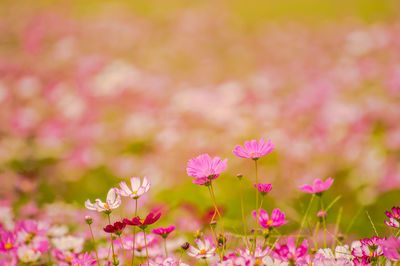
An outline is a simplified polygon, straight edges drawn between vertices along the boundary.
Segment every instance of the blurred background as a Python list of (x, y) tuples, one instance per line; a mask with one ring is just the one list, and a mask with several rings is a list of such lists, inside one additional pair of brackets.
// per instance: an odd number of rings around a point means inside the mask
[(228, 158), (228, 170), (216, 180), (217, 200), (223, 207), (232, 230), (240, 230), (239, 186), (235, 176), (239, 172), (244, 175), (248, 214), (253, 209), (254, 168), (251, 161), (234, 157), (232, 149), (246, 140), (264, 137), (275, 142), (275, 151), (259, 161), (261, 181), (274, 184), (274, 188), (264, 205), (264, 209), (281, 208), (289, 216), (288, 232), (296, 227), (310, 196), (300, 193), (298, 187), (315, 179), (333, 177), (336, 181), (325, 198), (327, 204), (340, 196), (328, 216), (328, 222), (335, 224), (342, 209), (339, 225), (340, 231), (364, 236), (373, 230), (365, 212), (371, 215), (379, 232), (384, 232), (384, 211), (400, 201), (400, 3), (393, 0), (318, 1), (314, 0), (262, 1), (189, 1), (185, 0), (107, 1), (1, 0), (0, 5), (0, 197), (5, 202), (11, 203), (22, 218), (26, 205), (29, 210), (65, 201), (72, 208), (82, 208), (85, 199), (104, 198), (108, 189), (131, 176), (149, 176), (153, 185), (147, 199), (149, 206), (160, 205), (170, 210), (170, 216), (189, 215), (199, 216), (211, 206), (206, 188), (192, 184), (186, 173), (186, 161), (202, 153)]

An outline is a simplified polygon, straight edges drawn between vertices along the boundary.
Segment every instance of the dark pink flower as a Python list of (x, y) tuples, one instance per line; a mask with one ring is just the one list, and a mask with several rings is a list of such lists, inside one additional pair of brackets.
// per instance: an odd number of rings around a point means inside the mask
[(175, 230), (177, 228), (173, 225), (170, 226), (165, 228), (160, 227), (160, 228), (153, 229), (152, 232), (155, 234), (162, 236), (163, 238), (167, 238), (169, 234)]
[(193, 183), (201, 185), (205, 185), (207, 184), (219, 176), (220, 173), (224, 171), (227, 167), (227, 159), (222, 160), (218, 157), (211, 158), (208, 154), (202, 154), (195, 158), (190, 159), (187, 164), (187, 174), (194, 178)]
[(4, 231), (0, 233), (0, 251), (3, 252), (8, 252), (16, 250), (17, 246), (16, 244), (17, 238), (15, 234), (10, 232), (9, 232)]
[(259, 184), (254, 184), (254, 187), (264, 196), (269, 192), (272, 190), (272, 186), (271, 184), (267, 184), (257, 183)]
[[(285, 220), (285, 215), (278, 209), (273, 209), (272, 213), (270, 218), (268, 214), (264, 209), (260, 209), (259, 216), (259, 223), (263, 228), (278, 227), (288, 222), (289, 221)], [(256, 219), (256, 211), (253, 211), (252, 214), (254, 219)]]
[(123, 230), (126, 226), (126, 223), (121, 222), (117, 221), (112, 225), (110, 224), (103, 228), (104, 231), (108, 233), (114, 233), (118, 235), (121, 235)]
[(329, 178), (324, 182), (320, 179), (316, 179), (313, 184), (313, 186), (307, 185), (303, 185), (299, 188), (303, 191), (307, 193), (314, 193), (320, 195), (321, 195), (321, 193), (327, 190), (332, 184), (334, 180), (335, 179)]
[(274, 145), (271, 140), (266, 141), (265, 143), (265, 138), (261, 138), (259, 142), (257, 140), (245, 141), (244, 146), (244, 147), (238, 145), (234, 148), (233, 153), (237, 156), (243, 158), (250, 158), (256, 160), (262, 156), (266, 155), (272, 152), (274, 148)]
[(140, 219), (140, 217), (139, 216), (135, 217), (131, 220), (127, 219), (123, 219), (123, 223), (129, 225), (137, 226), (141, 228), (141, 229), (145, 229), (148, 225), (155, 223), (160, 218), (161, 214), (161, 213), (156, 214), (152, 212), (148, 214), (145, 219)]

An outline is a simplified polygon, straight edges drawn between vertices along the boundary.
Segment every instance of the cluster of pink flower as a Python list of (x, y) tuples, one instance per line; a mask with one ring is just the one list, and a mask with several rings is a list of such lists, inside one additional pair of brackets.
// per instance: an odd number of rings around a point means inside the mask
[[(191, 237), (174, 239), (169, 235), (177, 229), (174, 225), (149, 229), (161, 219), (161, 212), (153, 210), (143, 216), (139, 215), (138, 202), (141, 197), (150, 190), (151, 184), (148, 178), (131, 177), (130, 186), (125, 182), (119, 182), (119, 188), (110, 188), (105, 201), (97, 199), (93, 202), (88, 200), (84, 203), (87, 209), (104, 214), (108, 221), (103, 228), (103, 238), (96, 240), (92, 226), (95, 220), (90, 216), (85, 216), (85, 221), (89, 228), (90, 235), (86, 238), (66, 235), (69, 229), (65, 226), (56, 226), (28, 219), (11, 225), (1, 221), (0, 234), (0, 257), (2, 265), (16, 265), (20, 263), (40, 264), (57, 262), (61, 265), (73, 265), (84, 266), (96, 264), (101, 265), (152, 265), (167, 266), (192, 264), (196, 261), (218, 265), (357, 265), (379, 265), (400, 261), (400, 240), (398, 231), (395, 236), (367, 238), (352, 242), (350, 246), (343, 243), (343, 237), (337, 232), (333, 232), (328, 228), (326, 218), (329, 207), (324, 208), (323, 196), (333, 183), (333, 179), (329, 178), (325, 181), (317, 179), (312, 185), (303, 185), (299, 189), (312, 195), (299, 229), (290, 235), (282, 235), (278, 228), (288, 223), (284, 213), (278, 208), (272, 210), (270, 215), (263, 208), (264, 199), (272, 189), (272, 185), (259, 182), (258, 171), (258, 161), (264, 156), (272, 152), (274, 148), (273, 142), (262, 140), (245, 141), (244, 146), (237, 146), (232, 152), (239, 157), (252, 159), (255, 166), (255, 208), (251, 213), (255, 221), (251, 230), (247, 230), (246, 214), (241, 193), (241, 201), (243, 233), (234, 233), (225, 229), (223, 210), (218, 206), (214, 189), (214, 184), (227, 167), (227, 159), (223, 160), (218, 157), (211, 158), (207, 153), (187, 161), (187, 174), (193, 178), (193, 183), (207, 187), (214, 207), (208, 220), (207, 226), (195, 233), (193, 241)], [(314, 197), (319, 199), (321, 207), (317, 214), (317, 222), (314, 233), (310, 235), (302, 234)], [(115, 217), (112, 212), (122, 205), (122, 196), (134, 201), (135, 209), (133, 218), (123, 218), (112, 221)], [(393, 207), (391, 211), (385, 213), (388, 218), (387, 225), (398, 230), (400, 219), (400, 207)], [(323, 229), (323, 247), (318, 248), (319, 243), (318, 236), (321, 225)], [(332, 249), (327, 246), (327, 233), (333, 238)], [(242, 186), (243, 174), (238, 174), (239, 185)], [(128, 228), (132, 228), (131, 233), (127, 232)]]

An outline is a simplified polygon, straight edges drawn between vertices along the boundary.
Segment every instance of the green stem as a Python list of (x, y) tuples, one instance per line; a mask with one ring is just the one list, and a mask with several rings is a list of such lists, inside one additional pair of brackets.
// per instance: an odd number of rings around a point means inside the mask
[[(136, 226), (134, 226), (133, 229), (133, 249), (132, 254), (133, 252), (132, 259), (131, 265), (133, 266), (134, 265), (135, 257), (135, 247), (136, 237), (135, 239), (136, 235)], [(135, 199), (135, 213), (134, 217), (138, 216), (137, 215), (138, 205), (138, 199)]]
[(324, 207), (322, 197), (321, 195), (320, 198), (321, 209), (323, 213), (322, 221), (323, 227), (323, 231), (324, 229), (323, 234), (324, 248), (327, 248), (326, 237), (326, 230), (327, 232), (326, 225), (326, 219), (324, 213)]
[(180, 261), (183, 254), (183, 251), (181, 251), (180, 255), (177, 262), (176, 266), (179, 266), (180, 265)]
[[(113, 235), (111, 232), (110, 237), (112, 250), (112, 254), (113, 264), (116, 265), (117, 265), (115, 258), (115, 254), (113, 242)], [(108, 218), (109, 224), (111, 224), (110, 214), (107, 214)]]
[[(255, 250), (257, 245), (257, 240), (259, 217), (258, 201), (259, 193), (258, 189), (256, 189), (256, 216), (254, 234), (253, 239), (254, 237), (253, 243), (254, 247), (253, 248), (253, 255), (255, 254)], [(257, 159), (254, 160), (255, 164), (255, 169), (256, 185), (258, 185), (258, 170)]]
[(399, 229), (395, 236), (397, 238), (400, 234), (400, 230)]
[(168, 257), (167, 244), (167, 240), (168, 239), (164, 238), (164, 245), (166, 256), (167, 257)]
[(245, 220), (244, 208), (243, 193), (243, 189), (242, 180), (240, 180), (240, 187), (241, 203), (241, 209), (242, 219), (243, 229), (245, 237), (246, 246), (249, 247), (248, 237), (247, 234), (247, 230)]
[(93, 244), (95, 251), (97, 262), (98, 266), (100, 266), (98, 255), (98, 254), (95, 241), (93, 232), (90, 224), (88, 224), (89, 228), (90, 228), (90, 232), (92, 237)]
[(302, 220), (301, 223), (299, 231), (296, 242), (296, 246), (297, 246), (300, 239), (303, 228), (304, 228), (307, 217), (312, 205), (312, 203), (315, 197), (315, 194), (312, 194), (312, 196), (307, 207), (306, 212), (304, 215)]
[(121, 236), (119, 234), (118, 236), (120, 240), (121, 246), (122, 247), (125, 259), (126, 262), (128, 262), (128, 261), (125, 250), (124, 246), (122, 242)]
[[(222, 261), (223, 257), (222, 252), (220, 252), (218, 245), (217, 236), (213, 229), (211, 224), (210, 223), (210, 228), (211, 230), (214, 243), (216, 249), (221, 261)], [(208, 186), (209, 192), (211, 197), (213, 201), (214, 202), (211, 189), (211, 186)], [(214, 213), (211, 219), (211, 222), (213, 222), (216, 214), (217, 212), (215, 209), (214, 212)], [(216, 208), (214, 203), (214, 210), (215, 208)]]
[(315, 237), (314, 235), (315, 241), (314, 239), (315, 243), (315, 250), (318, 251), (318, 238), (320, 223), (318, 219), (316, 228), (315, 233)]
[(150, 264), (149, 263), (149, 259), (148, 250), (146, 236), (145, 230), (143, 228), (144, 238), (145, 243), (146, 251), (147, 265), (149, 266)]
[[(225, 237), (224, 224), (222, 217), (222, 216), (219, 211), (217, 206), (216, 199), (213, 188), (212, 183), (211, 181), (210, 183), (210, 187), (209, 185), (212, 200), (214, 205), (215, 211), (218, 215), (220, 219), (221, 223), (223, 237), (226, 239)], [(225, 248), (225, 242), (222, 246), (222, 257), (224, 256)]]

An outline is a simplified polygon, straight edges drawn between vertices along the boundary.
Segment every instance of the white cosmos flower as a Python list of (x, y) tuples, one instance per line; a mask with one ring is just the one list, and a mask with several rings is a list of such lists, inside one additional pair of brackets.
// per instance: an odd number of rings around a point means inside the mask
[(69, 251), (73, 252), (78, 253), (82, 251), (84, 242), (84, 238), (71, 236), (63, 236), (65, 237), (61, 237), (52, 239), (52, 241), (55, 247), (60, 250), (63, 251)]
[(128, 197), (130, 197), (134, 199), (137, 199), (145, 193), (149, 191), (151, 184), (148, 179), (147, 177), (144, 177), (143, 181), (141, 184), (141, 179), (138, 177), (131, 177), (130, 179), (131, 185), (129, 188), (125, 181), (119, 183), (121, 189), (115, 189), (117, 193), (121, 196)]
[(85, 207), (90, 210), (94, 210), (100, 212), (105, 212), (105, 211), (109, 212), (114, 209), (118, 208), (121, 204), (121, 196), (116, 193), (115, 188), (111, 188), (108, 193), (107, 196), (106, 202), (102, 202), (100, 199), (96, 199), (94, 204), (88, 199), (85, 203)]
[(25, 262), (33, 262), (39, 259), (41, 253), (36, 251), (31, 248), (30, 248), (27, 246), (22, 246), (18, 248), (17, 254), (20, 261)]
[(53, 237), (60, 237), (65, 235), (68, 231), (68, 227), (64, 225), (58, 225), (60, 226), (55, 225), (50, 228), (48, 232), (48, 236)]
[(191, 245), (190, 244), (189, 250), (187, 253), (188, 256), (204, 259), (214, 256), (214, 253), (215, 249), (212, 245), (208, 239), (204, 239), (204, 242), (199, 239), (196, 239), (195, 241), (197, 245), (198, 248), (196, 248)]

